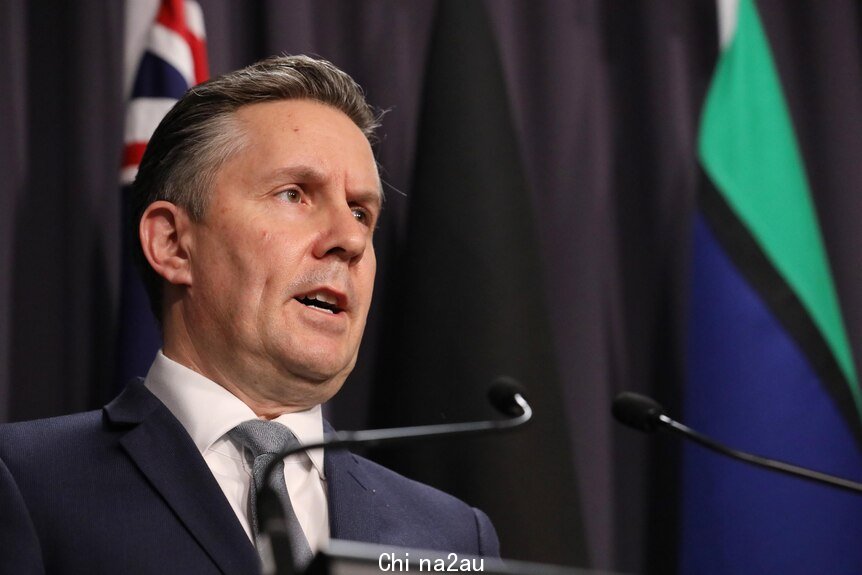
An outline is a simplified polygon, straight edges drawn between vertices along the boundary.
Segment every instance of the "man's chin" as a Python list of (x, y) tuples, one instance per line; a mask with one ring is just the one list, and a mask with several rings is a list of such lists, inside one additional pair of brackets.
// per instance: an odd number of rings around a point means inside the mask
[(285, 385), (292, 390), (294, 395), (298, 398), (314, 398), (318, 404), (329, 399), (339, 391), (347, 377), (352, 370), (353, 362), (349, 364), (337, 366), (329, 365), (318, 365), (306, 363), (298, 366), (292, 365), (285, 379)]
[(281, 389), (278, 394), (282, 403), (295, 407), (301, 410), (309, 409), (313, 407), (324, 403), (334, 397), (341, 388), (345, 378), (331, 379), (323, 381), (303, 380), (299, 382), (294, 381), (290, 385), (288, 389)]
[[(357, 353), (347, 356), (343, 348), (334, 346), (314, 345), (301, 346), (294, 340), (290, 349), (282, 349), (275, 353), (270, 353), (267, 361), (274, 370), (271, 374), (275, 380), (268, 385), (271, 393), (276, 393), (283, 397), (290, 397), (293, 402), (301, 402), (310, 406), (325, 402), (338, 392), (355, 365)], [(296, 353), (297, 348), (304, 348), (302, 353)], [(307, 344), (316, 342), (302, 342)]]

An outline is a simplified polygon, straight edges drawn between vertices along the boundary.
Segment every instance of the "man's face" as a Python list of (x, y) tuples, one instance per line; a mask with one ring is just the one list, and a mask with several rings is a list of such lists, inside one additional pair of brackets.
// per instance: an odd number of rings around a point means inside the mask
[(203, 221), (191, 224), (189, 253), (192, 279), (184, 304), (184, 322), (197, 357), (205, 358), (198, 370), (223, 385), (258, 395), (271, 402), (303, 409), (329, 399), (340, 387), (355, 363), (371, 300), (376, 263), (371, 236), (381, 208), (380, 181), (370, 145), (358, 127), (342, 111), (308, 100), (290, 100), (249, 105), (240, 109), (236, 114), (246, 145), (219, 170)]

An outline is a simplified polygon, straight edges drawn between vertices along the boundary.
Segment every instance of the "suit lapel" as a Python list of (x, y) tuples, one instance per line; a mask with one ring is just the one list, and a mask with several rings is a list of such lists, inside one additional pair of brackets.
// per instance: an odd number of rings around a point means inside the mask
[(327, 449), (325, 455), (325, 471), (328, 489), (331, 538), (374, 543), (378, 541), (377, 533), (378, 529), (375, 508), (375, 491), (353, 455), (344, 449)]
[(134, 382), (113, 402), (104, 408), (108, 421), (116, 425), (131, 425), (131, 429), (121, 438), (120, 443), (137, 466), (168, 504), (185, 527), (224, 573), (255, 573), (261, 568), (258, 556), (211, 472), (186, 431), (165, 406), (160, 402), (139, 382)]

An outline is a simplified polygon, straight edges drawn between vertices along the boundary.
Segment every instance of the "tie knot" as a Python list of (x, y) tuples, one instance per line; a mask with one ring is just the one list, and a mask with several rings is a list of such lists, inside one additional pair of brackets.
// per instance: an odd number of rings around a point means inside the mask
[(285, 426), (275, 421), (257, 420), (248, 420), (234, 427), (228, 434), (230, 438), (250, 451), (255, 459), (261, 455), (277, 453), (300, 446), (299, 442), (291, 431)]

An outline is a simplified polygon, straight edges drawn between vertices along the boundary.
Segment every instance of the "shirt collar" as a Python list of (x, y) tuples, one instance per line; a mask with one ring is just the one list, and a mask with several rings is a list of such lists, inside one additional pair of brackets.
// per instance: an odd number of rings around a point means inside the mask
[[(143, 383), (171, 412), (186, 430), (202, 455), (228, 432), (241, 422), (258, 418), (251, 408), (219, 384), (165, 356), (160, 349)], [(322, 442), (323, 436), (322, 408), (318, 405), (308, 410), (281, 415), (274, 420), (290, 428), (301, 444), (306, 445)], [(324, 479), (323, 449), (314, 449), (306, 452), (320, 477)]]

